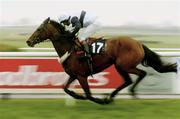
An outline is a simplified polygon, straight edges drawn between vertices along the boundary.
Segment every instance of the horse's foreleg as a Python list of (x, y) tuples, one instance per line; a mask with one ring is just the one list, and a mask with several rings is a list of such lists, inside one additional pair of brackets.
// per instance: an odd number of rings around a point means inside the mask
[(66, 93), (70, 95), (76, 99), (80, 99), (83, 100), (87, 99), (87, 98), (74, 92), (75, 91), (71, 91), (68, 89), (70, 85), (75, 79), (75, 78), (70, 77), (65, 85), (64, 90)]
[(101, 104), (106, 104), (105, 99), (101, 99), (92, 97), (92, 94), (91, 94), (87, 80), (87, 77), (78, 76), (78, 80), (86, 95), (88, 99), (96, 103)]
[(146, 75), (146, 72), (140, 69), (134, 68), (136, 69), (134, 69), (131, 71), (129, 72), (135, 74), (139, 76), (136, 81), (132, 86), (130, 89), (131, 95), (135, 97), (136, 95), (135, 89), (136, 87), (140, 82)]

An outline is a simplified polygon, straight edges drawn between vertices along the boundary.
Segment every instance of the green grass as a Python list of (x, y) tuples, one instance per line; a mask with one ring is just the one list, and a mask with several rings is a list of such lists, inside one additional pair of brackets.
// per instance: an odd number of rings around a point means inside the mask
[[(6, 48), (7, 50), (5, 51), (17, 51), (13, 49), (15, 48), (18, 49), (16, 48), (28, 47), (26, 43), (26, 41), (34, 31), (35, 31), (36, 27), (28, 26), (26, 27), (4, 27), (0, 28), (0, 46), (7, 46)], [(36, 46), (37, 47), (52, 47), (52, 44), (48, 42), (45, 42), (41, 44)], [(0, 47), (0, 51), (4, 51), (5, 48)]]
[(180, 100), (170, 99), (171, 100), (166, 99), (162, 100), (129, 100), (121, 99), (115, 100), (115, 103), (108, 105), (99, 105), (89, 101), (80, 101), (78, 100), (74, 106), (67, 106), (65, 105), (65, 101), (62, 99), (12, 99), (14, 100), (9, 100), (5, 101), (1, 100), (0, 103), (0, 119), (179, 119), (180, 115)]
[(13, 51), (17, 51), (15, 52), (20, 51), (17, 47), (6, 44), (7, 45), (3, 44), (0, 44), (0, 51), (2, 52)]

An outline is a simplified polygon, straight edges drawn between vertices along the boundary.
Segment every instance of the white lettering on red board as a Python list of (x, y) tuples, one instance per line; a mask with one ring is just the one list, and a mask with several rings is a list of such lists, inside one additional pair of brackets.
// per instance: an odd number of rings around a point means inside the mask
[[(46, 85), (59, 86), (64, 85), (64, 84), (67, 80), (70, 77), (64, 72), (37, 72), (38, 68), (38, 66), (36, 65), (22, 65), (24, 66), (19, 66), (18, 72), (0, 72), (0, 86), (4, 85), (11, 86), (22, 85), (37, 86)], [(101, 72), (92, 76), (95, 81), (91, 82), (92, 77), (88, 77), (89, 83), (89, 85), (94, 86), (103, 86), (109, 83), (109, 79), (106, 77), (105, 76), (110, 73), (107, 72)], [(76, 84), (78, 84), (77, 80), (75, 83)]]

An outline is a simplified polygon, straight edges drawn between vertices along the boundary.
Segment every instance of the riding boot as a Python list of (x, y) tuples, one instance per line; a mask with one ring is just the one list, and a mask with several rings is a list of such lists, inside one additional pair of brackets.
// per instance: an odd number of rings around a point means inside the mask
[(91, 59), (91, 56), (89, 47), (87, 43), (86, 43), (84, 44), (83, 44), (85, 52), (85, 56), (87, 59)]
[(87, 43), (86, 43), (84, 44), (83, 44), (85, 51), (85, 56), (87, 59), (88, 66), (90, 70), (92, 76), (93, 72), (92, 61), (92, 56), (91, 56), (89, 47)]

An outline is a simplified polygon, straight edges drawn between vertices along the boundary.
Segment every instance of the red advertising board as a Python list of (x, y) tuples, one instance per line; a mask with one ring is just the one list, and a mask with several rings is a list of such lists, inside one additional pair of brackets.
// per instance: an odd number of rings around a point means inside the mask
[[(65, 83), (68, 78), (68, 76), (64, 71), (62, 67), (58, 62), (59, 61), (55, 58), (2, 58), (4, 59), (0, 59), (0, 88), (34, 88), (63, 88), (64, 83)], [(115, 88), (122, 84), (123, 82), (122, 78), (120, 76), (116, 71), (114, 67), (115, 66), (112, 66), (97, 74), (93, 75), (93, 77), (88, 77), (88, 81), (91, 88), (99, 89), (110, 88)], [(77, 81), (75, 85), (78, 89), (79, 86)]]

